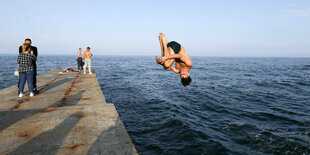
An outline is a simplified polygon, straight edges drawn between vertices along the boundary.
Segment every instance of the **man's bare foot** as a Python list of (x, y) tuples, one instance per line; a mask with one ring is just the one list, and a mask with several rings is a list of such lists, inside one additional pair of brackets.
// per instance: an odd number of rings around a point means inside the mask
[(168, 44), (169, 42), (163, 33), (159, 33), (160, 35), (159, 36), (159, 40), (163, 40), (161, 41), (165, 44)]
[(164, 40), (166, 38), (164, 34), (163, 33), (159, 33), (159, 35), (160, 39)]
[(164, 34), (165, 33), (160, 32), (159, 35), (159, 39), (163, 39), (166, 38)]
[(163, 40), (163, 43), (167, 45), (169, 42), (166, 38), (161, 39)]

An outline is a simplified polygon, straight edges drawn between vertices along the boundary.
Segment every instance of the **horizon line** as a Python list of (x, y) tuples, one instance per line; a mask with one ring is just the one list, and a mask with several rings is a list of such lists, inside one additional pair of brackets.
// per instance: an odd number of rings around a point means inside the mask
[[(210, 56), (206, 55), (193, 55), (190, 57), (211, 57), (228, 58), (226, 57), (233, 58), (310, 58), (310, 56), (228, 56), (230, 55), (226, 56), (216, 56), (208, 55)], [(102, 56), (159, 56), (157, 55), (129, 55), (121, 54), (117, 55), (109, 54), (97, 54), (95, 55)], [(40, 54), (38, 55), (47, 56), (74, 56), (77, 54), (50, 54), (42, 53), (44, 54)], [(19, 54), (6, 53), (1, 54), (4, 55), (17, 55)]]

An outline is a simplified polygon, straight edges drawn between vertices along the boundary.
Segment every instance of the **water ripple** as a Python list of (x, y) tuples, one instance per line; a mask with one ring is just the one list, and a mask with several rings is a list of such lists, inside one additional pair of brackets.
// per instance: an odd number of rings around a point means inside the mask
[[(193, 57), (194, 66), (191, 71), (193, 83), (187, 87), (182, 86), (178, 75), (163, 71), (162, 67), (155, 63), (153, 57), (133, 56), (95, 56), (92, 61), (101, 87), (108, 103), (114, 103), (132, 140), (140, 154), (310, 154), (310, 108), (310, 75), (309, 58), (225, 58)], [(75, 56), (38, 56), (38, 70), (39, 74), (59, 66), (64, 68), (76, 66)], [(7, 62), (8, 66), (0, 71), (0, 89), (5, 88), (16, 83), (17, 78), (13, 76), (17, 56), (1, 56), (0, 61)]]

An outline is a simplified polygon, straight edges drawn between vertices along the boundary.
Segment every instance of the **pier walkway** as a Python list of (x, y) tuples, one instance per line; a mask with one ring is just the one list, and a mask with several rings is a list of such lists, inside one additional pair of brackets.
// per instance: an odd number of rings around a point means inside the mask
[[(15, 85), (0, 91), (0, 154), (57, 154), (61, 155), (68, 154), (138, 154), (113, 104), (107, 104), (102, 92), (95, 73), (91, 75), (88, 74), (84, 75), (83, 72), (64, 72), (64, 74), (59, 74), (62, 70), (57, 68), (37, 77), (38, 81), (37, 83), (40, 94), (33, 97), (29, 97), (29, 92), (24, 98), (19, 98), (17, 94), (17, 86)], [(29, 90), (26, 86), (25, 92)]]

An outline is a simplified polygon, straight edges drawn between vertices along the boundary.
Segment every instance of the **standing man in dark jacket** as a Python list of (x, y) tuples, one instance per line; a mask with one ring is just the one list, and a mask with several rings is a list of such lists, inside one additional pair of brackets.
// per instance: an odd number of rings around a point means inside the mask
[[(37, 89), (37, 78), (36, 80), (37, 73), (37, 69), (36, 60), (33, 61), (34, 67), (34, 74), (33, 83), (34, 91), (32, 91), (36, 94), (40, 93), (39, 92)], [(33, 51), (33, 53), (37, 58), (38, 52), (37, 47), (33, 46), (31, 46), (32, 42), (31, 43), (31, 39), (27, 38), (26, 40), (25, 38), (25, 44), (29, 44), (31, 48), (31, 51)], [(19, 54), (23, 53), (22, 52), (22, 46), (20, 46), (19, 49)]]

